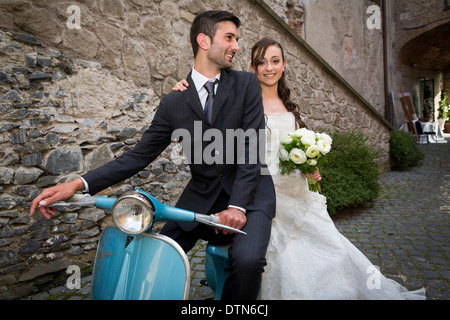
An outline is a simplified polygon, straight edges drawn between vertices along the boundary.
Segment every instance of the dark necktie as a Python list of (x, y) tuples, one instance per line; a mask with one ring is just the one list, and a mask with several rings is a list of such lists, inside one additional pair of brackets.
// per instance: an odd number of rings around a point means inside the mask
[(214, 88), (215, 84), (219, 81), (216, 79), (213, 81), (207, 81), (204, 86), (208, 93), (208, 94), (205, 105), (204, 111), (205, 115), (209, 122), (210, 123), (211, 123), (213, 110), (212, 110), (215, 93), (214, 95)]

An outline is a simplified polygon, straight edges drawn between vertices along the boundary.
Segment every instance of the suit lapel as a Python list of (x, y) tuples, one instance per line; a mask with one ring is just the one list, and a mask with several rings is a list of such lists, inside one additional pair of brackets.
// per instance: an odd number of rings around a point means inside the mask
[(218, 88), (217, 87), (217, 92), (215, 97), (213, 107), (213, 111), (211, 125), (213, 125), (220, 112), (226, 101), (234, 84), (234, 79), (230, 78), (228, 73), (225, 69), (221, 72), (221, 76)]
[[(220, 112), (226, 101), (234, 84), (234, 79), (231, 78), (226, 70), (222, 71), (220, 80), (216, 95), (214, 101), (213, 108), (213, 112), (211, 125), (213, 125)], [(191, 76), (190, 72), (187, 79), (189, 86), (184, 92), (186, 102), (196, 115), (201, 119), (207, 124), (209, 123), (205, 116), (198, 94), (197, 90), (193, 82)]]
[(187, 103), (189, 106), (198, 117), (207, 123), (209, 123), (208, 122), (204, 114), (204, 112), (199, 98), (197, 90), (193, 81), (192, 82), (191, 73), (188, 74), (187, 80), (189, 84), (189, 87), (183, 92)]

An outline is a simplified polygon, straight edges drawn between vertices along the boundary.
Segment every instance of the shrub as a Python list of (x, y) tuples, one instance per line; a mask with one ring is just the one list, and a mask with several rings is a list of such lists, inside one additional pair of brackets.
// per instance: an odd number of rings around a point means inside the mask
[(320, 167), (322, 179), (321, 184), (322, 192), (327, 198), (327, 203), (328, 211), (330, 215), (334, 214), (339, 209), (350, 206), (356, 206), (364, 202), (372, 200), (378, 196), (380, 188), (378, 181), (379, 170), (378, 164), (375, 160), (378, 154), (374, 149), (366, 143), (367, 139), (362, 133), (356, 132), (335, 132), (332, 136), (333, 140), (331, 152), (327, 156), (327, 162)]
[(419, 161), (424, 159), (424, 153), (417, 149), (416, 139), (414, 139), (410, 133), (400, 130), (394, 130), (390, 132), (390, 149), (391, 167), (395, 169), (403, 169), (417, 164)]

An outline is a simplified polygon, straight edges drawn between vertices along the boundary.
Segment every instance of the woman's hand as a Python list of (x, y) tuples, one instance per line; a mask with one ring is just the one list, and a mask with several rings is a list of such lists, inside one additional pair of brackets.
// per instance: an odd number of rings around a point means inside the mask
[(184, 91), (189, 87), (189, 83), (184, 79), (180, 80), (182, 81), (177, 82), (173, 88), (171, 89), (174, 91)]
[[(318, 167), (317, 170), (310, 174), (310, 178), (314, 180), (321, 181), (321, 177)], [(306, 179), (306, 174), (302, 172), (302, 176)]]

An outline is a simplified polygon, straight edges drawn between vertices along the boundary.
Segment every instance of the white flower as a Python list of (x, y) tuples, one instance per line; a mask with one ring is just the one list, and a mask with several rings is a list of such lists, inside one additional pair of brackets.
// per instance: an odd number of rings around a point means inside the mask
[(279, 156), (280, 160), (284, 161), (288, 161), (289, 159), (289, 154), (287, 150), (285, 148), (281, 147), (280, 146), (279, 152)]
[(316, 143), (316, 137), (314, 133), (314, 132), (310, 133), (305, 133), (301, 138), (301, 140), (302, 144), (307, 145), (315, 145)]
[(284, 136), (280, 139), (280, 142), (283, 144), (288, 144), (292, 143), (293, 139), (290, 135), (286, 135)]
[(318, 145), (312, 145), (306, 150), (306, 154), (309, 158), (313, 158), (316, 157), (319, 153), (320, 152), (318, 147), (316, 146)]
[(329, 143), (329, 141), (321, 139), (322, 140), (318, 140), (316, 144), (320, 152), (324, 155), (328, 153), (330, 153), (329, 152), (331, 148), (331, 143)]
[(298, 129), (291, 134), (297, 137), (302, 137), (305, 133), (309, 132), (307, 131), (310, 131), (305, 128), (302, 128)]
[(332, 143), (332, 139), (328, 134), (324, 133), (318, 133), (318, 138), (319, 140), (323, 140), (327, 141), (330, 146), (331, 146)]
[(307, 159), (306, 155), (304, 151), (297, 148), (293, 148), (290, 153), (289, 155), (291, 160), (296, 164), (301, 164), (305, 163)]
[(311, 166), (316, 166), (317, 165), (317, 161), (313, 159), (310, 159), (306, 162)]

